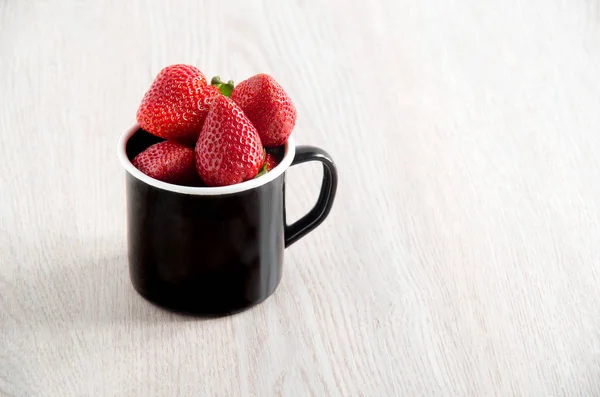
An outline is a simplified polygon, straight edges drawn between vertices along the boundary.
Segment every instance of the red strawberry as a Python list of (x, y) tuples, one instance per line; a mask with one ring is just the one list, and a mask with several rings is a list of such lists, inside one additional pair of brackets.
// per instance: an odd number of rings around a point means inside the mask
[(137, 112), (137, 121), (143, 129), (159, 137), (170, 139), (193, 145), (197, 139), (209, 109), (208, 103), (214, 95), (218, 94), (218, 89), (207, 85), (205, 77), (202, 72), (193, 66), (177, 64), (164, 68), (157, 76), (144, 97)]
[(259, 177), (267, 173), (277, 166), (278, 165), (278, 161), (276, 157), (271, 153), (266, 152), (265, 159), (262, 166), (259, 171), (256, 177)]
[(217, 96), (208, 115), (197, 142), (195, 150), (196, 156), (196, 169), (203, 181), (209, 186), (223, 186), (236, 184), (255, 177), (264, 161), (264, 151), (257, 131), (242, 111), (232, 100), (221, 95)]
[(149, 147), (134, 158), (133, 165), (143, 173), (153, 178), (169, 183), (186, 185), (187, 184), (193, 184), (198, 178), (195, 168), (194, 154), (194, 150), (180, 143), (169, 141), (163, 141)]
[(294, 127), (296, 119), (296, 110), (290, 98), (280, 85), (271, 76), (264, 74), (259, 74), (240, 83), (234, 89), (230, 98), (240, 106), (257, 130), (265, 147), (275, 147), (285, 144)]
[(264, 165), (266, 166), (266, 172), (268, 172), (270, 171), (277, 166), (279, 162), (278, 161), (276, 157), (271, 153), (267, 153), (265, 159)]

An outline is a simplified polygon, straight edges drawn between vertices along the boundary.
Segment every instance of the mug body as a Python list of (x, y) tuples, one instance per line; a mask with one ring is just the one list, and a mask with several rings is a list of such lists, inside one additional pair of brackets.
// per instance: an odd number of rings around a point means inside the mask
[(209, 314), (223, 314), (239, 311), (261, 302), (274, 292), (281, 278), (284, 247), (284, 174), (267, 184), (247, 191), (219, 196), (206, 196), (188, 195), (162, 190), (147, 184), (131, 175), (127, 175), (128, 249), (131, 279), (137, 291), (151, 301), (178, 310)]
[[(294, 146), (288, 142), (282, 162), (273, 170), (260, 178), (231, 186), (216, 188), (188, 187), (172, 185), (149, 178), (133, 167), (127, 167), (126, 186), (129, 264), (131, 280), (136, 290), (149, 301), (172, 310), (207, 315), (225, 315), (241, 311), (261, 302), (274, 292), (281, 278), (285, 241), (285, 170), (292, 162)], [(129, 163), (140, 152), (153, 143), (156, 138), (135, 127), (123, 138), (122, 149)]]

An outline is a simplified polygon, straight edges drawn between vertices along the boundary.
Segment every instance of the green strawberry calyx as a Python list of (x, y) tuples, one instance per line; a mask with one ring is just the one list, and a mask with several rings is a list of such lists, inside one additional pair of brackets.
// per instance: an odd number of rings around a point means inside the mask
[(267, 169), (267, 163), (265, 163), (261, 168), (255, 177), (256, 178), (260, 177), (260, 176), (264, 175), (268, 172)]
[(234, 81), (230, 80), (226, 83), (222, 81), (221, 82), (220, 76), (216, 76), (211, 79), (211, 85), (217, 87), (224, 96), (229, 97), (230, 97), (233, 91), (234, 87)]

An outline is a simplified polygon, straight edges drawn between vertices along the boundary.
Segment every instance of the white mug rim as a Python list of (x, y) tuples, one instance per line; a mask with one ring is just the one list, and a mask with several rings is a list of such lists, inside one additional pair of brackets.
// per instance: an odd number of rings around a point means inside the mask
[(285, 146), (284, 156), (280, 163), (272, 170), (266, 174), (254, 179), (233, 185), (218, 187), (193, 187), (177, 185), (157, 180), (144, 174), (135, 167), (127, 156), (126, 147), (128, 141), (140, 128), (139, 124), (135, 123), (121, 135), (118, 145), (118, 157), (122, 165), (129, 174), (139, 180), (147, 184), (156, 188), (182, 194), (201, 196), (213, 196), (233, 194), (251, 190), (264, 185), (276, 179), (284, 173), (291, 164), (295, 155), (295, 145), (291, 136)]

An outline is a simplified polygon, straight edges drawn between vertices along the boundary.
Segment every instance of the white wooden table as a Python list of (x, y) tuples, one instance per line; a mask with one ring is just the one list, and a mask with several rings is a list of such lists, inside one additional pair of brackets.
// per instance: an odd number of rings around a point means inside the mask
[[(0, 396), (600, 396), (600, 1), (594, 0), (325, 1), (307, 0), (285, 1), (77, 1), (0, 0)], [(328, 222), (287, 251), (283, 280), (275, 295), (257, 308), (222, 320), (202, 320), (172, 314), (152, 306), (135, 293), (128, 279), (125, 238), (124, 174), (116, 158), (116, 139), (133, 121), (140, 98), (162, 66), (179, 62), (195, 64), (208, 74), (238, 81), (259, 72), (271, 73), (287, 88), (300, 113), (295, 134), (298, 143), (318, 145), (332, 152), (340, 171), (338, 198)], [(320, 174), (318, 165), (294, 168), (288, 175), (289, 208), (296, 218), (315, 201)]]

